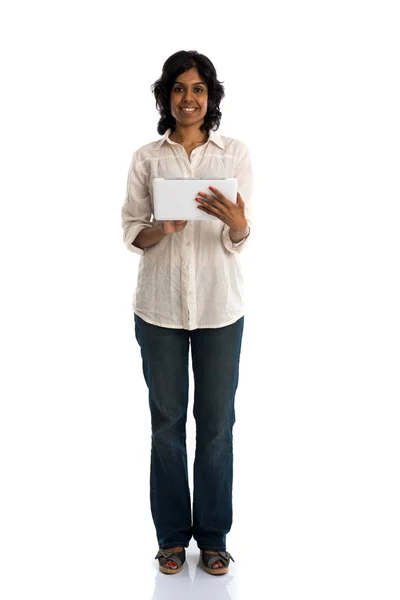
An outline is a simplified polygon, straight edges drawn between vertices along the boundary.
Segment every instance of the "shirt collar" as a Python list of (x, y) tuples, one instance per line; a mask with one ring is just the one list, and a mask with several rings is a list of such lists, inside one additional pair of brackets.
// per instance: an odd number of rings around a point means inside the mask
[[(221, 148), (221, 149), (226, 150), (221, 136), (214, 130), (209, 130), (209, 137), (208, 142), (211, 141)], [(161, 147), (164, 142), (171, 144), (173, 143), (169, 138), (170, 135), (173, 129), (169, 128), (165, 133), (163, 137), (157, 142), (154, 149), (157, 150)]]

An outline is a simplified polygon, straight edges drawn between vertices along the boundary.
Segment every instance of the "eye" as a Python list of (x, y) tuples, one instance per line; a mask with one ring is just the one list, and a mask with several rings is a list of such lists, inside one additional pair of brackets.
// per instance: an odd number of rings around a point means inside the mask
[[(180, 90), (184, 89), (180, 86), (175, 88), (174, 89), (175, 92), (179, 90)], [(201, 91), (202, 93), (203, 89), (204, 88), (197, 87), (193, 89), (197, 90), (196, 89)]]

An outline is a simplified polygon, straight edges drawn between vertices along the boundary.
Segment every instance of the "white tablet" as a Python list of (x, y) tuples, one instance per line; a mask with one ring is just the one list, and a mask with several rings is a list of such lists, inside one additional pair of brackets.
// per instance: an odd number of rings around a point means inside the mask
[(152, 183), (154, 212), (154, 216), (158, 221), (169, 220), (214, 220), (218, 219), (216, 216), (210, 215), (196, 207), (200, 204), (195, 199), (200, 191), (213, 196), (213, 192), (209, 188), (210, 184), (222, 193), (231, 202), (236, 203), (237, 193), (237, 178), (207, 179), (185, 178), (176, 178), (172, 179), (164, 178), (154, 178)]

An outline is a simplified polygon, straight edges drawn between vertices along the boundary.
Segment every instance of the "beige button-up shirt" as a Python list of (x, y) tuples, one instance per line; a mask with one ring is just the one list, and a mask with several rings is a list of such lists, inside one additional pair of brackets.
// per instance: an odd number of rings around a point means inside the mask
[(238, 182), (238, 191), (245, 203), (245, 215), (251, 230), (251, 201), (253, 178), (250, 154), (246, 145), (241, 141), (210, 131), (207, 142), (191, 151), (190, 160), (183, 146), (169, 139), (171, 132), (170, 128), (161, 139), (142, 146), (134, 152), (128, 175), (126, 196), (121, 212), (124, 244), (130, 251), (141, 255), (135, 292), (133, 297), (132, 308), (137, 315), (149, 323), (163, 327), (192, 330), (198, 328), (218, 328), (231, 324), (244, 315), (244, 301), (243, 278), (240, 255), (250, 240), (250, 235), (238, 243), (232, 242), (229, 235), (229, 227), (220, 220), (190, 220), (183, 231), (168, 235), (156, 244), (143, 250), (132, 244), (142, 229), (160, 224), (153, 216), (152, 180), (156, 177), (212, 178), (235, 177)]

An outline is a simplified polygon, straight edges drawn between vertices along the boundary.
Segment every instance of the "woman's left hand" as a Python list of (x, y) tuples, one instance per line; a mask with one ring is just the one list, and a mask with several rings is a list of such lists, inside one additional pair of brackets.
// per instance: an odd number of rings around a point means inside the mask
[(209, 187), (216, 196), (212, 196), (201, 192), (197, 193), (200, 198), (196, 197), (196, 201), (199, 202), (198, 208), (208, 214), (215, 216), (225, 223), (233, 230), (242, 230), (246, 228), (248, 224), (245, 215), (245, 204), (238, 191), (237, 194), (237, 202), (235, 203), (228, 200), (218, 189)]

